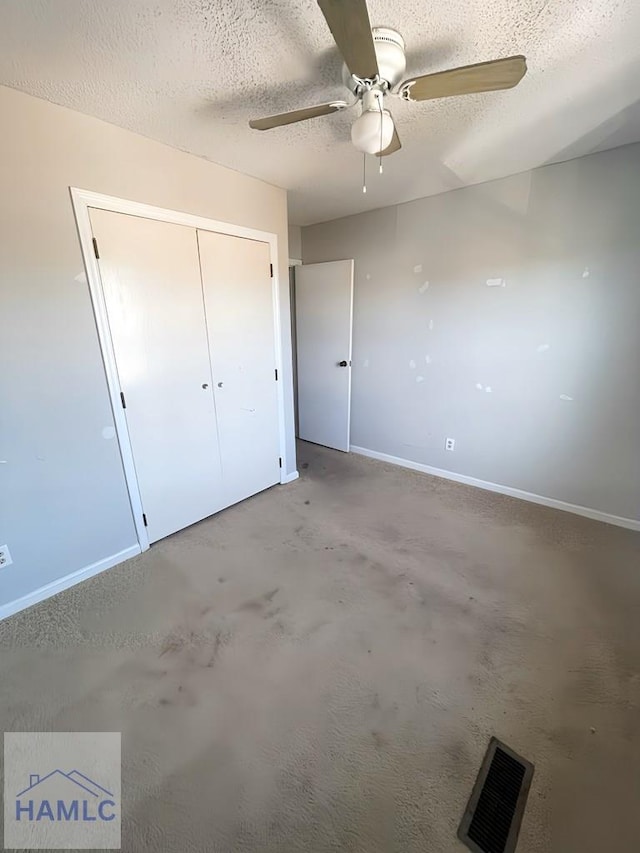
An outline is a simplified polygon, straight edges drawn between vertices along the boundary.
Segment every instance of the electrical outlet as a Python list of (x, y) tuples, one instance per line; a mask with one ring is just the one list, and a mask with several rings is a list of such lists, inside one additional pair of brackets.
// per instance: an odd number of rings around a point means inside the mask
[(12, 559), (7, 545), (0, 545), (0, 568), (4, 568), (12, 564)]
[(445, 450), (453, 452), (455, 448), (455, 439), (451, 438), (446, 438), (445, 441)]

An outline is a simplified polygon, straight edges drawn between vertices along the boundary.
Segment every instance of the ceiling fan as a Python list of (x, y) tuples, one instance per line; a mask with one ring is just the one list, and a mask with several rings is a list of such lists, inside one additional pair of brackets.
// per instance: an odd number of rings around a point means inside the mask
[(352, 144), (361, 152), (382, 157), (392, 154), (402, 147), (390, 111), (383, 106), (385, 97), (392, 95), (408, 101), (421, 101), (459, 95), (513, 88), (526, 73), (526, 58), (520, 55), (464, 66), (401, 81), (406, 69), (405, 44), (401, 35), (392, 29), (380, 27), (371, 28), (366, 0), (316, 0), (344, 60), (343, 81), (355, 98), (351, 103), (341, 100), (249, 121), (251, 129), (265, 130), (337, 112), (361, 103), (361, 114), (351, 127)]

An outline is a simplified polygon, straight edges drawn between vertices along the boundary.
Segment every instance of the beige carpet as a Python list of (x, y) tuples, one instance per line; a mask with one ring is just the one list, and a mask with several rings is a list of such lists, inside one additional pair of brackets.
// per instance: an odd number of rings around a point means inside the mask
[(640, 536), (624, 530), (352, 456), (301, 445), (301, 481), (273, 489), (154, 546), (150, 552), (0, 624), (0, 719), (4, 730), (121, 730), (123, 734), (123, 849), (130, 851), (257, 851), (335, 851), (445, 853), (464, 850), (455, 833), (490, 736), (495, 734), (535, 763), (536, 770), (518, 848), (519, 853), (638, 853), (640, 840)]

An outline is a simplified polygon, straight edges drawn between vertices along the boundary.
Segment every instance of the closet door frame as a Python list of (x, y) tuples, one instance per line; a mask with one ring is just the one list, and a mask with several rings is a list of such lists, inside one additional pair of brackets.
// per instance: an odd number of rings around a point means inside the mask
[(93, 208), (140, 217), (253, 240), (269, 244), (270, 254), (276, 367), (278, 374), (277, 388), (279, 445), (282, 462), (280, 483), (288, 483), (298, 475), (287, 475), (284, 407), (282, 333), (280, 317), (277, 234), (222, 222), (211, 219), (71, 187), (70, 192), (105, 371), (113, 416), (140, 549), (147, 550), (150, 544), (144, 520), (142, 503), (122, 399), (115, 358), (99, 267), (94, 245), (89, 209)]

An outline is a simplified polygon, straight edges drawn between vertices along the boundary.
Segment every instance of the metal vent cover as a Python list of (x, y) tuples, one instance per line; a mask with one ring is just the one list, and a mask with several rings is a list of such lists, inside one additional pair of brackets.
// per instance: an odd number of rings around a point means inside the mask
[(520, 756), (499, 740), (492, 737), (458, 831), (458, 837), (473, 853), (514, 853), (534, 770), (533, 764)]

